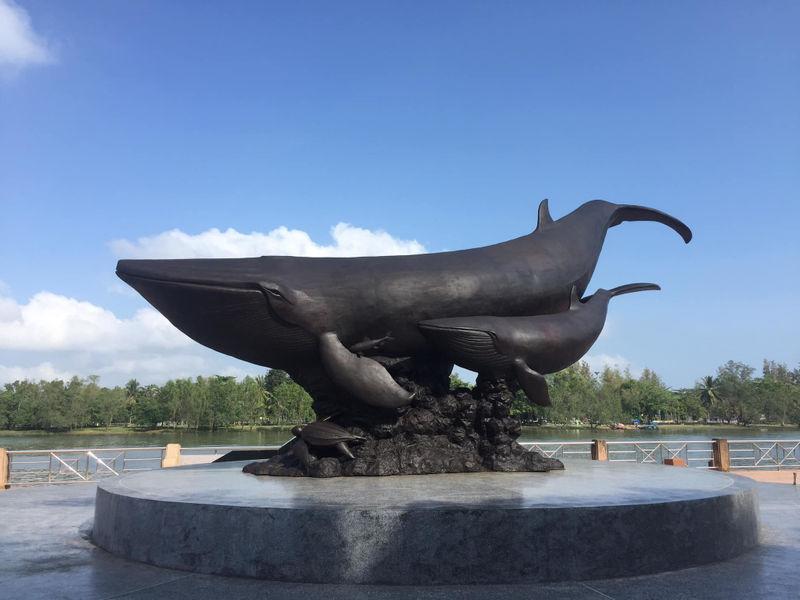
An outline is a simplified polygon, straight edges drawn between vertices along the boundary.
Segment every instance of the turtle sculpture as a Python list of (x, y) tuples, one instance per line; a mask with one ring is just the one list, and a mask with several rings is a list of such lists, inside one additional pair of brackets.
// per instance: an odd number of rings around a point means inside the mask
[(348, 446), (348, 442), (362, 442), (366, 438), (351, 433), (344, 428), (331, 422), (320, 421), (301, 426), (297, 426), (292, 429), (292, 434), (296, 437), (291, 446), (292, 452), (297, 459), (307, 467), (313, 460), (309, 451), (309, 446), (316, 447), (334, 447), (342, 454), (351, 459), (355, 458)]
[[(295, 430), (296, 442), (261, 465), (249, 468), (253, 474), (332, 476), (414, 474), (484, 470), (531, 471), (564, 468), (559, 461), (528, 452), (515, 442), (521, 427), (513, 416), (515, 394), (521, 389), (535, 405), (550, 403), (545, 375), (569, 366), (587, 352), (602, 329), (609, 298), (623, 293), (657, 288), (652, 283), (623, 286), (584, 299), (609, 229), (630, 221), (658, 222), (674, 230), (688, 244), (693, 232), (679, 219), (650, 207), (593, 200), (554, 220), (546, 200), (539, 205), (537, 228), (521, 237), (480, 248), (402, 256), (323, 258), (281, 256), (211, 259), (120, 260), (116, 272), (179, 329), (198, 342), (226, 354), (267, 367), (281, 369), (310, 394), (318, 421)], [(475, 389), (450, 389), (450, 373), (455, 363), (479, 372)], [(336, 447), (346, 460), (332, 459), (329, 447)], [(346, 444), (363, 440), (361, 444), (352, 451)]]

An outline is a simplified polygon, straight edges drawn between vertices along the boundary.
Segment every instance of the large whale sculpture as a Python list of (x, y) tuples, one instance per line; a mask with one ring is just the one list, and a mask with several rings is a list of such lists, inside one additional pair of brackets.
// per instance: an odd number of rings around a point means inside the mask
[(582, 296), (593, 273), (608, 229), (626, 221), (654, 221), (672, 227), (688, 244), (692, 235), (688, 227), (676, 218), (652, 208), (593, 200), (557, 220), (551, 219), (547, 199), (539, 205), (538, 224), (534, 232), (503, 243), (461, 251), (401, 256), (343, 258), (309, 258), (282, 256), (229, 259), (120, 260), (116, 274), (134, 288), (179, 329), (203, 345), (253, 363), (286, 370), (315, 396), (345, 393), (371, 406), (394, 408), (409, 404), (413, 395), (392, 379), (375, 357), (433, 356), (438, 350), (418, 327), (421, 322), (435, 319), (487, 315), (503, 317), (559, 313), (569, 309), (571, 289)]

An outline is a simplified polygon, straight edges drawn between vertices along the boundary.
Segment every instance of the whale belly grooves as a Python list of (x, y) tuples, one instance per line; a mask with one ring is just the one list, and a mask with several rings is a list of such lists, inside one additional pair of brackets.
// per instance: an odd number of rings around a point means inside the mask
[(513, 365), (512, 359), (499, 351), (496, 342), (496, 337), (493, 332), (474, 329), (451, 327), (423, 321), (418, 325), (427, 338), (445, 352), (458, 365), (477, 372), (493, 371), (499, 373), (508, 371)]
[(249, 288), (188, 282), (173, 282), (121, 274), (121, 278), (135, 289), (176, 327), (197, 342), (212, 349), (259, 365), (287, 369), (297, 362), (313, 359), (317, 352), (317, 342), (315, 337), (301, 327), (286, 322), (278, 317), (261, 291)]

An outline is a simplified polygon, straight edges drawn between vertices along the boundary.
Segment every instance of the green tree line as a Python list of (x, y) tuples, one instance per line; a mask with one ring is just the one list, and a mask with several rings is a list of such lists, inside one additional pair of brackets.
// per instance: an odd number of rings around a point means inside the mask
[(708, 421), (746, 425), (757, 423), (800, 425), (800, 368), (792, 370), (781, 364), (765, 359), (760, 376), (756, 376), (755, 369), (741, 362), (729, 361), (718, 368), (716, 374), (704, 377), (691, 388), (670, 390), (653, 370), (645, 369), (639, 377), (633, 377), (630, 372), (608, 367), (593, 373), (586, 362), (582, 362), (548, 377), (552, 407), (531, 406), (523, 394), (517, 393), (512, 412), (523, 421), (545, 420), (556, 423), (581, 423), (593, 426), (610, 423), (665, 421), (686, 422)]
[[(314, 420), (311, 397), (282, 370), (270, 370), (265, 375), (240, 379), (220, 376), (170, 380), (163, 385), (141, 385), (135, 380), (112, 388), (100, 386), (98, 377), (34, 382), (26, 380), (5, 384), (0, 392), (0, 429), (35, 429), (56, 431), (121, 424), (140, 428), (170, 427), (210, 430), (231, 427), (253, 427), (261, 425), (287, 425)], [(524, 422), (580, 423), (592, 426), (617, 422), (668, 420), (680, 422), (709, 420), (747, 425), (753, 423), (800, 424), (800, 369), (793, 370), (772, 361), (764, 361), (760, 376), (747, 364), (730, 361), (720, 367), (715, 374), (704, 377), (692, 388), (674, 390), (667, 387), (656, 373), (646, 368), (639, 378), (611, 367), (593, 373), (585, 361), (548, 377), (552, 406), (545, 408), (531, 405), (522, 393), (517, 393), (512, 413)], [(468, 385), (456, 376), (451, 376), (452, 387)]]
[(124, 385), (111, 388), (100, 386), (96, 375), (83, 379), (75, 377), (68, 381), (17, 381), (5, 385), (0, 393), (0, 429), (36, 429), (56, 431), (121, 424), (142, 428), (168, 427), (210, 430), (235, 426), (248, 427), (271, 424), (282, 425), (306, 422), (314, 419), (311, 397), (282, 370), (270, 370), (264, 376), (242, 378), (218, 376), (171, 380), (162, 385), (141, 385), (134, 378)]

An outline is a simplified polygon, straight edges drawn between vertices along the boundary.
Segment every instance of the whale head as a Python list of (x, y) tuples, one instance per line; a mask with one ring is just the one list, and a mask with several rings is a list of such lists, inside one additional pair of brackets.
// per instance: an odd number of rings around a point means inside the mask
[(621, 295), (643, 291), (660, 291), (661, 287), (657, 284), (653, 283), (632, 283), (619, 286), (609, 289), (600, 288), (593, 294), (581, 299), (576, 299), (576, 291), (573, 287), (573, 298), (571, 307), (579, 307), (582, 305), (589, 305), (599, 303), (603, 303), (607, 305), (611, 298)]
[(240, 259), (177, 259), (155, 260), (119, 260), (116, 274), (137, 291), (175, 326), (194, 340), (210, 348), (259, 365), (281, 368), (287, 368), (315, 352), (316, 340), (307, 330), (291, 321), (292, 311), (299, 301), (297, 292), (269, 275), (269, 264), (262, 258)]

